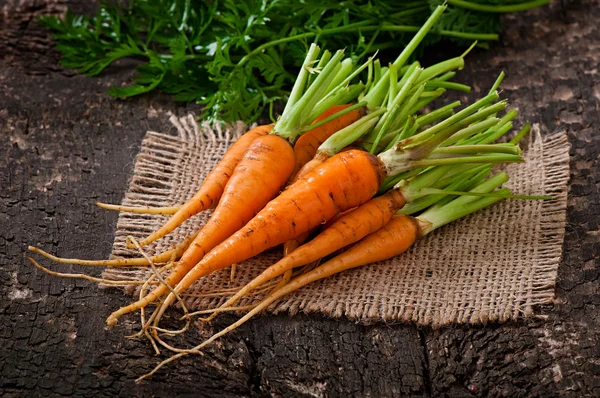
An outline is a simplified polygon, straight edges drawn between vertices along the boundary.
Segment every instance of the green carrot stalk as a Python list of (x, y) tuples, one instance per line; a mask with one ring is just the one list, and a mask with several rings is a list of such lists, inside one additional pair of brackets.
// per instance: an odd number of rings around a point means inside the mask
[(420, 116), (416, 119), (416, 123), (421, 126), (425, 126), (438, 120), (447, 118), (454, 114), (453, 109), (461, 105), (461, 101), (456, 101), (449, 104), (439, 108)]

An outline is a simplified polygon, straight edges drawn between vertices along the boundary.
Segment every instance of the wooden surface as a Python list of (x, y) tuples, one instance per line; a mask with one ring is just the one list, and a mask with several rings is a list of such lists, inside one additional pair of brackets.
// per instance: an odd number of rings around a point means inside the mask
[[(567, 231), (554, 304), (537, 309), (543, 317), (510, 324), (479, 327), (458, 326), (436, 330), (400, 324), (361, 325), (311, 316), (261, 316), (209, 349), (205, 357), (187, 357), (146, 382), (135, 385), (134, 379), (158, 363), (148, 342), (125, 339), (138, 325), (133, 316), (108, 330), (103, 323), (109, 312), (131, 300), (118, 289), (99, 289), (90, 282), (61, 279), (41, 273), (25, 261), (27, 244), (36, 244), (59, 255), (103, 259), (109, 255), (117, 215), (94, 207), (96, 201), (119, 203), (125, 190), (135, 155), (146, 130), (168, 131), (166, 111), (182, 114), (198, 109), (193, 105), (175, 107), (166, 96), (153, 95), (120, 102), (103, 94), (110, 85), (126, 81), (130, 76), (124, 68), (116, 66), (99, 78), (85, 78), (61, 67), (48, 34), (35, 23), (35, 15), (64, 10), (63, 4), (51, 1), (11, 0), (0, 3), (0, 178), (0, 396), (172, 396), (176, 393), (182, 396), (465, 396), (508, 397), (600, 396), (600, 258), (599, 208), (600, 96), (600, 9), (597, 1), (554, 2), (551, 7), (505, 18), (503, 41), (489, 50), (471, 53), (460, 79), (482, 93), (502, 69), (507, 73), (503, 92), (520, 111), (519, 126), (526, 119), (540, 124), (544, 133), (567, 129), (572, 149)], [(66, 272), (82, 272), (80, 266), (53, 267)], [(201, 337), (191, 334), (184, 343), (191, 345)], [(220, 327), (232, 318), (225, 318), (215, 326)], [(101, 270), (83, 270), (98, 275)]]

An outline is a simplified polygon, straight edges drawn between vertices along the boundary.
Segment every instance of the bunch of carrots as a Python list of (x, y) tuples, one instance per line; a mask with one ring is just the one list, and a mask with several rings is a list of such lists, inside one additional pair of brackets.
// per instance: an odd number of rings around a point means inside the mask
[[(440, 5), (393, 63), (385, 68), (374, 58), (358, 66), (340, 50), (332, 54), (311, 44), (285, 108), (276, 123), (253, 128), (238, 139), (229, 149), (192, 198), (180, 206), (164, 208), (137, 208), (100, 204), (105, 208), (131, 212), (172, 215), (162, 227), (141, 241), (129, 238), (128, 245), (139, 250), (142, 257), (101, 261), (58, 258), (32, 246), (30, 250), (57, 262), (110, 267), (149, 267), (154, 271), (147, 281), (106, 281), (85, 276), (91, 280), (118, 285), (133, 283), (142, 285), (139, 300), (112, 313), (105, 322), (112, 327), (122, 315), (140, 310), (142, 322), (141, 335), (147, 336), (158, 352), (157, 342), (177, 354), (160, 363), (148, 376), (167, 363), (184, 355), (200, 353), (203, 347), (239, 326), (281, 298), (313, 282), (347, 270), (399, 255), (421, 238), (441, 226), (505, 199), (546, 199), (542, 197), (513, 195), (507, 188), (500, 188), (509, 178), (503, 173), (492, 175), (493, 164), (523, 161), (518, 143), (528, 130), (526, 125), (510, 142), (497, 142), (511, 130), (516, 111), (512, 110), (498, 118), (498, 113), (506, 109), (507, 102), (499, 99), (497, 89), (504, 75), (499, 77), (487, 95), (458, 111), (459, 101), (425, 112), (425, 108), (448, 89), (470, 91), (469, 87), (449, 80), (464, 66), (464, 54), (423, 69), (418, 61), (407, 63), (413, 52), (444, 11), (445, 7)], [(190, 286), (210, 274), (258, 255), (268, 249), (283, 244), (283, 258), (237, 291), (220, 307), (197, 313), (188, 313), (182, 299)], [(183, 333), (194, 315), (208, 314), (207, 322), (224, 311), (247, 312), (241, 319), (193, 349), (181, 349), (171, 346), (162, 336)], [(213, 209), (211, 217), (201, 229), (170, 250), (150, 257), (145, 254), (143, 247), (166, 236), (189, 218), (208, 209)], [(162, 329), (159, 323), (164, 313), (176, 301), (182, 302), (187, 326), (177, 331)], [(240, 299), (263, 292), (268, 292), (263, 300), (251, 306), (236, 306)], [(157, 305), (147, 320), (144, 310), (149, 305)], [(34, 265), (47, 272), (58, 274), (43, 267), (30, 258)], [(366, 75), (365, 83), (356, 80)]]

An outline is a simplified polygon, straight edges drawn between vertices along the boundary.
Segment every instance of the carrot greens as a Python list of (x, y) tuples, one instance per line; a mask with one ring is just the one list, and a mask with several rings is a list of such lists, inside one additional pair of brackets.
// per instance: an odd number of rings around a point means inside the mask
[[(287, 99), (295, 78), (295, 72), (302, 64), (306, 50), (313, 41), (326, 48), (346, 48), (349, 57), (357, 62), (382, 49), (411, 48), (411, 39), (443, 0), (417, 0), (409, 2), (391, 2), (384, 0), (306, 0), (302, 1), (284, 0), (227, 0), (204, 2), (196, 0), (132, 0), (127, 2), (102, 1), (95, 16), (77, 15), (70, 10), (62, 17), (44, 16), (39, 21), (53, 31), (58, 50), (62, 53), (61, 64), (90, 76), (98, 75), (114, 62), (128, 57), (142, 61), (135, 68), (136, 74), (132, 84), (122, 87), (112, 87), (108, 94), (121, 98), (134, 96), (157, 90), (173, 95), (176, 101), (195, 101), (205, 105), (205, 116), (228, 121), (242, 120), (251, 123), (273, 104)], [(424, 41), (425, 46), (444, 40), (464, 45), (479, 39), (479, 46), (486, 46), (489, 41), (497, 40), (501, 28), (498, 13), (519, 11), (545, 4), (550, 0), (451, 0), (446, 12), (433, 24)], [(405, 64), (409, 57), (403, 57), (398, 64)]]

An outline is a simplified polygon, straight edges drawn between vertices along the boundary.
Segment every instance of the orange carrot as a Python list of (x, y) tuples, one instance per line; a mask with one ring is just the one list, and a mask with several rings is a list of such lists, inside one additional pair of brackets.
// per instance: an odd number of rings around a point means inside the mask
[(272, 293), (243, 317), (228, 327), (217, 333), (207, 340), (190, 350), (180, 353), (172, 358), (180, 357), (188, 353), (197, 352), (220, 337), (237, 328), (257, 314), (264, 310), (277, 300), (315, 281), (322, 279), (349, 269), (384, 260), (400, 254), (408, 249), (421, 235), (421, 225), (419, 220), (410, 216), (400, 215), (394, 217), (382, 228), (367, 236), (358, 243), (332, 259), (309, 272), (299, 276), (278, 290)]
[[(321, 151), (317, 151), (312, 159), (302, 166), (295, 174), (290, 180), (290, 184), (292, 184), (313, 170), (324, 162), (331, 157), (330, 153)], [(350, 146), (343, 149), (343, 151), (354, 149), (364, 150), (364, 149), (354, 146)]]
[(199, 212), (212, 208), (218, 203), (231, 176), (246, 151), (257, 138), (264, 136), (272, 130), (273, 124), (268, 125), (262, 125), (254, 128), (244, 134), (230, 147), (221, 160), (207, 176), (204, 181), (199, 191), (190, 199), (159, 229), (141, 241), (140, 245), (146, 245), (165, 236), (176, 228), (186, 220)]
[[(243, 226), (275, 196), (276, 196), (291, 174), (294, 166), (294, 152), (288, 141), (278, 135), (264, 135), (254, 140), (240, 161), (226, 186), (221, 199), (211, 218), (201, 230), (196, 238), (184, 253), (177, 265), (165, 281), (171, 286), (175, 286), (202, 258), (205, 254)], [(144, 307), (168, 292), (168, 286), (160, 285), (141, 300), (122, 308), (110, 315), (107, 321), (108, 326), (116, 324), (118, 316)]]
[[(250, 258), (268, 249), (300, 235), (326, 222), (338, 213), (367, 202), (375, 195), (385, 175), (384, 164), (375, 156), (361, 150), (351, 150), (334, 155), (323, 164), (288, 188), (272, 201), (241, 229), (210, 251), (179, 283), (175, 289), (176, 293), (182, 293), (196, 280), (215, 271)], [(174, 301), (175, 295), (171, 293), (160, 308), (154, 321), (157, 322), (166, 308)]]
[[(290, 272), (295, 268), (318, 260), (361, 239), (386, 225), (397, 211), (405, 205), (406, 199), (398, 189), (394, 189), (379, 197), (374, 198), (340, 218), (311, 241), (301, 246), (264, 271), (223, 304), (220, 308), (230, 307), (251, 291), (282, 274)], [(211, 320), (219, 312), (218, 308), (206, 321)]]
[[(296, 142), (294, 146), (294, 151), (296, 158), (296, 164), (294, 174), (298, 172), (305, 164), (312, 160), (316, 153), (318, 148), (325, 140), (338, 131), (350, 125), (360, 119), (364, 113), (364, 108), (359, 108), (341, 116), (319, 127), (309, 131), (301, 136)], [(315, 120), (313, 124), (325, 119), (351, 106), (349, 103), (345, 105), (332, 106)]]

